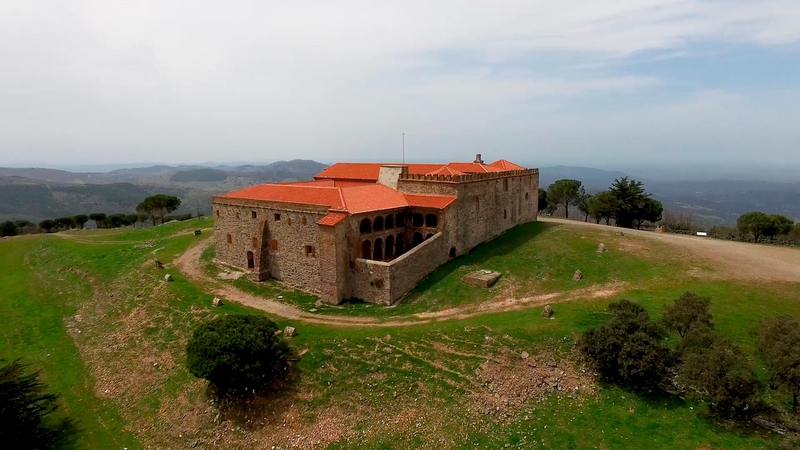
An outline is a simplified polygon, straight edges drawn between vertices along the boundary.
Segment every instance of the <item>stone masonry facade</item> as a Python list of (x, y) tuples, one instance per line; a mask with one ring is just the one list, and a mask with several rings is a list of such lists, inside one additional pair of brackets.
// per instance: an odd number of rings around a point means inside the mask
[(337, 304), (348, 298), (389, 305), (397, 301), (437, 267), (518, 225), (537, 220), (539, 169), (527, 169), (502, 160), (487, 166), (478, 156), (474, 163), (424, 164), (419, 165), (339, 163), (330, 167), (309, 182), (283, 183), (257, 186), (213, 197), (215, 225), (216, 258), (219, 262), (247, 271), (255, 280), (264, 280), (270, 277), (319, 296), (325, 302)]

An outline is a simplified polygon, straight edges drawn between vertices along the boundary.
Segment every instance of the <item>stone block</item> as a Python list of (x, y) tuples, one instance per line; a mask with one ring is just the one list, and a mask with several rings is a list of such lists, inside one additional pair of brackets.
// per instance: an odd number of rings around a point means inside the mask
[(173, 277), (169, 274), (166, 274), (164, 277), (164, 281), (166, 282), (170, 282), (173, 281)]
[(294, 327), (288, 326), (284, 328), (284, 336), (288, 338), (294, 337), (297, 335), (296, 330)]
[(224, 304), (222, 300), (222, 299), (215, 297), (212, 301), (212, 306), (215, 307), (219, 307), (223, 305)]
[(550, 305), (546, 305), (543, 309), (541, 315), (541, 316), (545, 318), (549, 318), (553, 315), (553, 311), (551, 306)]
[(479, 270), (464, 276), (462, 279), (463, 283), (480, 286), (487, 288), (491, 286), (501, 277), (502, 273), (489, 270)]

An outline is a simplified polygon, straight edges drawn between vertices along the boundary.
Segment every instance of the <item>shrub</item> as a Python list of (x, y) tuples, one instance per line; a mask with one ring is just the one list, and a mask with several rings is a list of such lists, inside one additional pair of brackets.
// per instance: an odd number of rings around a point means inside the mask
[(792, 395), (792, 410), (797, 413), (798, 399), (798, 393), (800, 393), (800, 323), (788, 316), (782, 316), (767, 319), (761, 322), (759, 329), (757, 351), (766, 361), (769, 372), (770, 385), (779, 388)]
[(287, 367), (285, 356), (289, 350), (288, 346), (276, 333), (279, 327), (271, 320), (261, 315), (224, 315), (199, 326), (194, 332), (187, 346), (187, 369), (196, 377), (206, 379), (217, 389), (219, 394), (254, 392), (269, 384), (277, 377), (285, 373)]
[(9, 221), (4, 222), (0, 223), (0, 236), (4, 237), (9, 236), (16, 236), (18, 228), (13, 222)]
[(673, 305), (667, 307), (662, 318), (662, 321), (665, 327), (678, 332), (682, 339), (684, 338), (691, 325), (695, 323), (700, 323), (706, 325), (709, 329), (714, 327), (711, 319), (711, 315), (708, 311), (710, 304), (710, 298), (699, 296), (690, 292), (686, 292), (674, 301)]
[(647, 312), (638, 304), (625, 300), (608, 305), (614, 317), (602, 326), (589, 330), (582, 335), (578, 347), (583, 356), (594, 366), (603, 379), (635, 387), (655, 387), (660, 383), (671, 360), (671, 351), (660, 343), (667, 334), (660, 325), (651, 320)]
[(26, 373), (27, 367), (18, 361), (7, 363), (1, 360), (4, 365), (0, 369), (0, 441), (5, 448), (56, 448), (70, 441), (77, 431), (74, 421), (69, 418), (55, 418), (53, 413), (58, 409), (58, 395), (47, 392), (47, 387), (40, 381), (38, 372)]

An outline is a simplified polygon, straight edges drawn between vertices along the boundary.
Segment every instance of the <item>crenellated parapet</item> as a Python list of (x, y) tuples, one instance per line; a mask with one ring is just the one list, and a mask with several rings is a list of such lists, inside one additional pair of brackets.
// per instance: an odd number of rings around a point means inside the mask
[(486, 180), (528, 175), (540, 173), (538, 168), (532, 168), (534, 169), (512, 170), (497, 172), (466, 174), (455, 175), (447, 174), (413, 174), (405, 173), (399, 174), (398, 180), (429, 181), (435, 182), (458, 183), (463, 183)]

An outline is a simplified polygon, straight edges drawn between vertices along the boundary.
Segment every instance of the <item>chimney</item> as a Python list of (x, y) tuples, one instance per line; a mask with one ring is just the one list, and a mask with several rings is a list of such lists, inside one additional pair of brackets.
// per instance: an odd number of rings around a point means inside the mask
[(481, 158), (481, 154), (479, 153), (480, 154), (476, 154), (476, 158), (474, 162), (474, 163), (479, 164), (483, 164), (484, 162)]

